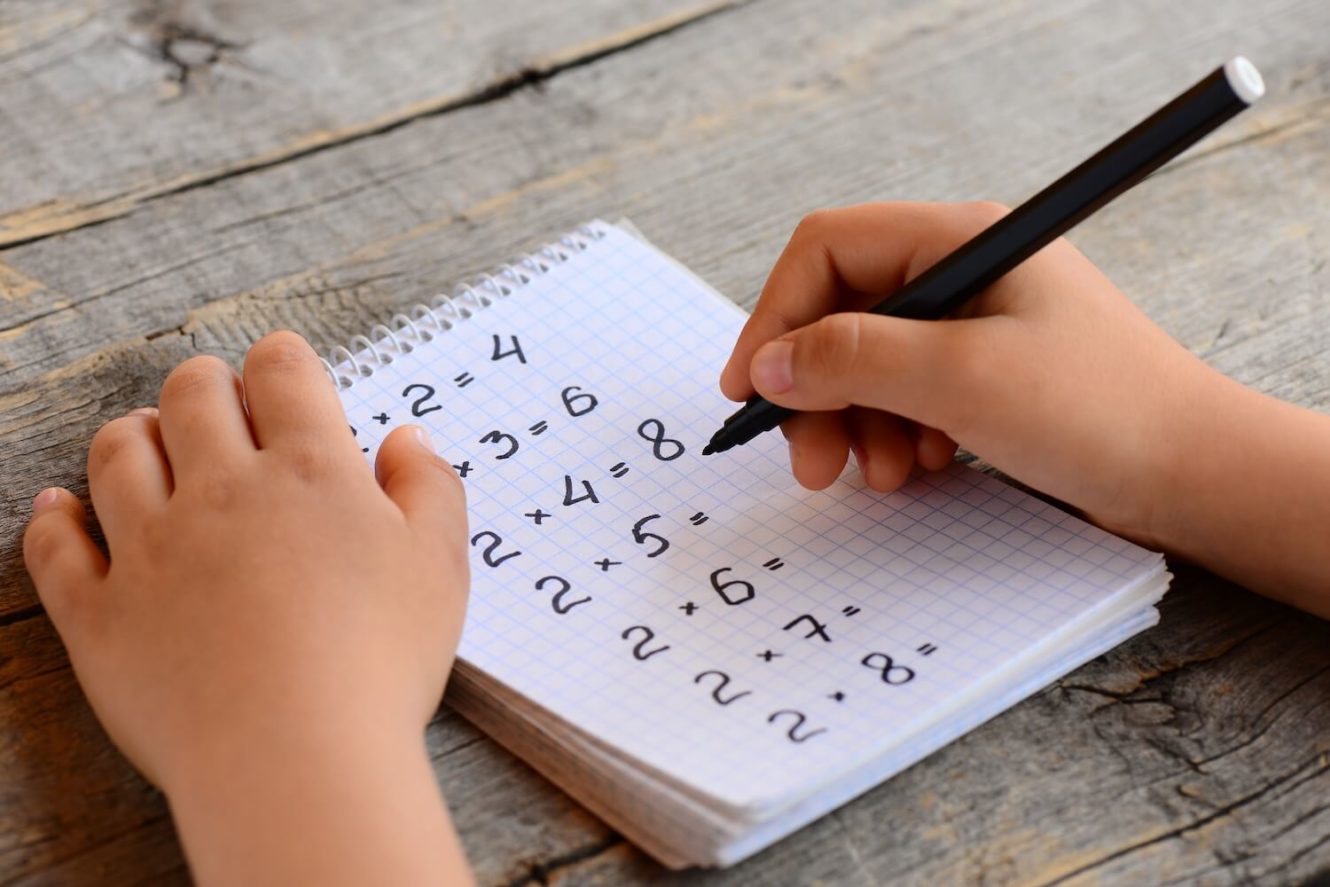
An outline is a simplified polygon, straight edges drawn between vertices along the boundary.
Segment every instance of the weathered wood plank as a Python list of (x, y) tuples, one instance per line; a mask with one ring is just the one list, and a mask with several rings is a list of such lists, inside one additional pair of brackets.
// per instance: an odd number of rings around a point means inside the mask
[(31, 240), (125, 215), (148, 201), (390, 130), (406, 122), (484, 99), (689, 22), (728, 5), (727, 0), (649, 0), (632, 4), (587, 0), (575, 6), (479, 0), (426, 6), (404, 0), (371, 3), (288, 0), (279, 8), (263, 3), (211, 3), (200, 0), (82, 0), (59, 4), (12, 0), (0, 8), (0, 157), (0, 246)]
[[(1256, 10), (1235, 2), (1154, 4), (903, 3), (887, 11), (865, 1), (818, 8), (778, 1), (749, 5), (487, 102), (140, 204), (127, 217), (0, 252), (0, 441), (13, 500), (0, 513), (0, 832), (0, 876), (96, 880), (182, 872), (159, 802), (106, 746), (71, 683), (58, 647), (21, 576), (16, 547), (27, 496), (51, 481), (78, 485), (85, 441), (104, 418), (150, 400), (167, 369), (199, 348), (238, 358), (250, 340), (278, 324), (338, 342), (397, 307), (590, 215), (626, 212), (663, 246), (738, 299), (749, 302), (797, 215), (818, 205), (881, 197), (1020, 199), (1219, 59), (1240, 49), (1259, 61), (1273, 90), (1269, 101), (1079, 231), (1075, 239), (1182, 342), (1247, 383), (1314, 408), (1330, 406), (1325, 264), (1330, 198), (1322, 162), (1330, 147), (1330, 67), (1324, 42), (1330, 10), (1309, 1)], [(724, 883), (821, 880), (838, 883), (1137, 881), (1202, 878), (1214, 883), (1299, 881), (1330, 865), (1330, 817), (1324, 805), (1329, 693), (1326, 625), (1187, 570), (1166, 602), (1164, 623), (791, 839), (730, 872), (669, 878)], [(577, 807), (453, 718), (431, 727), (441, 778), (484, 883), (622, 883), (666, 876)]]

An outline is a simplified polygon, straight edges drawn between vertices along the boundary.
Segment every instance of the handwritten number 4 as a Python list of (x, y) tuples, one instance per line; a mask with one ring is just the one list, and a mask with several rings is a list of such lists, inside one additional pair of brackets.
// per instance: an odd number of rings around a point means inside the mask
[(501, 351), (501, 337), (496, 334), (492, 335), (493, 345), (492, 361), (498, 361), (504, 358), (512, 356), (516, 356), (521, 364), (526, 364), (527, 361), (517, 336), (513, 335), (509, 336), (512, 346), (508, 351)]

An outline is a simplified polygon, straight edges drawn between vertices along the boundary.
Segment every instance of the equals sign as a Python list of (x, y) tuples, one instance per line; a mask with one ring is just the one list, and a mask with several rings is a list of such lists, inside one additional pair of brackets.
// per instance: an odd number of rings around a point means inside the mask
[(545, 421), (540, 421), (531, 426), (528, 430), (533, 436), (540, 435), (548, 429), (548, 423)]
[(629, 470), (623, 462), (619, 462), (612, 466), (610, 470), (614, 477), (619, 478), (627, 474)]
[(939, 649), (934, 645), (930, 643), (926, 643), (917, 648), (917, 651), (923, 655), (927, 656)]
[(769, 570), (774, 571), (781, 569), (785, 564), (780, 558), (776, 557), (771, 559), (763, 564), (762, 566)]
[(709, 518), (704, 513), (700, 511), (690, 517), (689, 520), (693, 525), (698, 526), (706, 522)]
[(846, 616), (853, 616), (861, 612), (861, 609), (856, 606), (851, 605), (843, 608), (842, 613)]
[(458, 387), (465, 387), (474, 381), (474, 376), (468, 372), (464, 372), (453, 379), (457, 383)]

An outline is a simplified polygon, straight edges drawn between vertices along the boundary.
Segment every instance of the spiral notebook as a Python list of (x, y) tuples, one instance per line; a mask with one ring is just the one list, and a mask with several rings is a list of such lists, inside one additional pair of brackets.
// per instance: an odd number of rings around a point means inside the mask
[(627, 226), (595, 222), (424, 305), (416, 306), (329, 356), (349, 420), (369, 460), (385, 434), (402, 423), (423, 423), (462, 477), (468, 494), (473, 586), (449, 704), (670, 867), (731, 865), (862, 793), (1157, 620), (1155, 605), (1169, 582), (1162, 557), (1117, 538), (962, 464), (917, 477), (889, 496), (868, 491), (852, 468), (826, 492), (805, 492), (790, 479), (784, 441), (773, 433), (726, 454), (702, 458), (702, 446), (732, 406), (718, 394), (716, 379), (744, 320), (743, 312)]

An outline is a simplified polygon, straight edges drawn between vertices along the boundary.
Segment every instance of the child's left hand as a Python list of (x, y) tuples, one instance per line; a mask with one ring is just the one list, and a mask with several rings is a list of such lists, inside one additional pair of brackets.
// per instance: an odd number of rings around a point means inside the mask
[[(24, 541), (26, 562), (87, 695), (114, 742), (170, 799), (197, 877), (244, 875), (244, 866), (313, 881), (364, 836), (365, 822), (318, 824), (326, 806), (370, 805), (375, 826), (391, 821), (393, 800), (378, 804), (377, 792), (422, 800), (420, 781), (438, 811), (418, 816), (412, 834), (445, 819), (424, 751), (421, 732), (439, 703), (462, 629), (468, 582), (465, 503), (461, 483), (447, 462), (435, 455), (420, 429), (399, 428), (381, 445), (374, 477), (350, 431), (337, 395), (312, 349), (295, 334), (277, 333), (256, 344), (246, 359), (243, 380), (218, 358), (196, 358), (179, 366), (162, 386), (160, 405), (111, 421), (94, 437), (88, 462), (91, 497), (110, 549), (109, 563), (85, 532), (82, 505), (64, 489), (39, 493)], [(292, 868), (261, 857), (292, 837), (290, 815), (307, 817), (300, 827), (315, 846), (299, 848)], [(345, 838), (344, 853), (314, 858)], [(373, 876), (395, 880), (380, 859)], [(351, 878), (355, 863), (333, 874)]]

